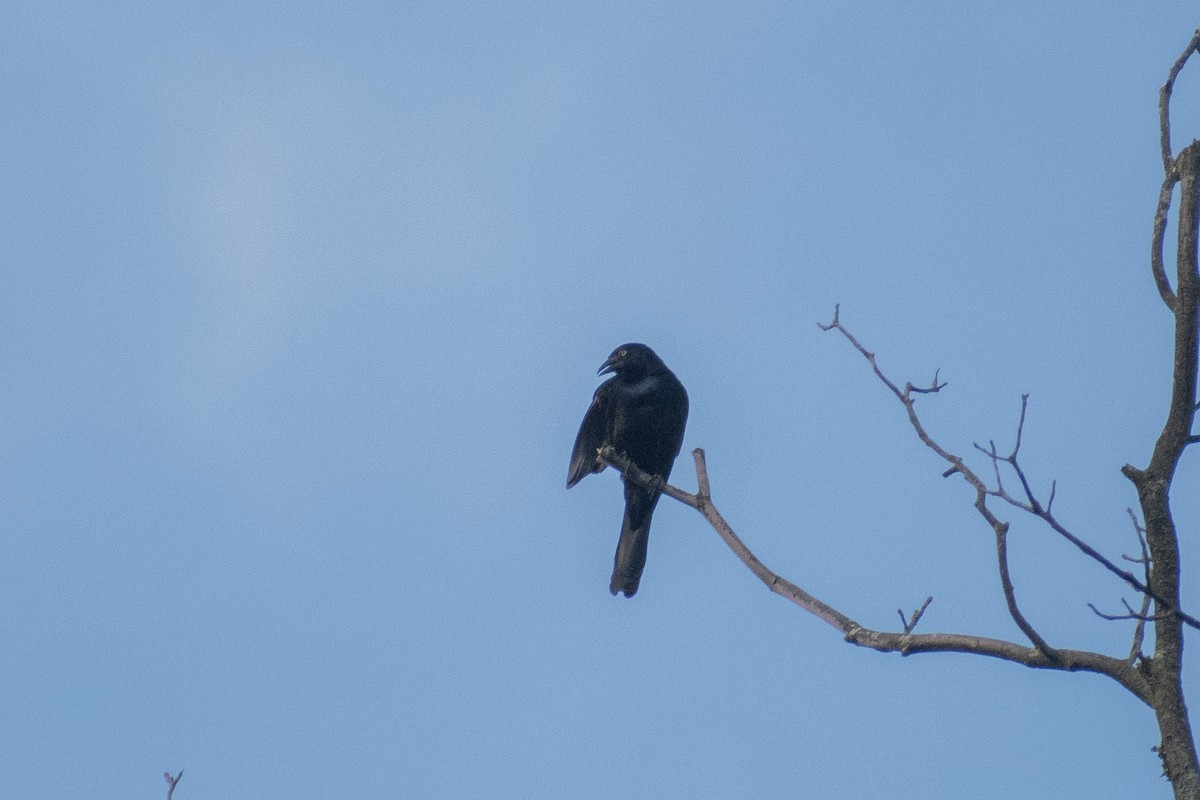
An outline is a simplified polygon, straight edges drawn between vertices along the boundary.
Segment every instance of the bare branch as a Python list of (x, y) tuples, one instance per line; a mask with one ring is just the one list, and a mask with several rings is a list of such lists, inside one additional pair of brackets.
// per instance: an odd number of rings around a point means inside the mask
[[(1024, 393), (1021, 397), (1021, 410), (1013, 449), (1008, 456), (999, 456), (994, 441), (989, 442), (990, 447), (986, 450), (975, 443), (975, 448), (989, 457), (994, 465), (997, 484), (997, 489), (988, 493), (1012, 505), (1035, 515), (1041, 515), (1043, 509), (1033, 492), (1024, 472), (1019, 463), (1018, 458), (1026, 416), (1029, 395)], [(1011, 466), (1021, 484), (1028, 502), (1019, 501), (1011, 496), (1004, 488), (999, 465), (1001, 461)]]
[(1170, 119), (1169, 106), (1175, 81), (1191, 55), (1200, 47), (1200, 28), (1198, 28), (1179, 57), (1169, 71), (1167, 79), (1160, 90), (1159, 98), (1160, 146), (1164, 170), (1169, 175), (1175, 168), (1173, 150), (1171, 146)]
[(1178, 181), (1177, 172), (1172, 168), (1168, 169), (1161, 188), (1157, 207), (1155, 211), (1151, 247), (1151, 262), (1152, 272), (1157, 288), (1164, 303), (1173, 312), (1176, 308), (1176, 297), (1171, 287), (1165, 269), (1163, 251), (1169, 211), (1174, 188)]
[[(851, 333), (841, 325), (839, 318), (840, 310), (840, 304), (836, 304), (833, 320), (828, 325), (817, 323), (820, 329), (827, 332), (836, 329), (866, 358), (876, 375), (895, 396), (907, 405), (911, 403), (911, 384), (908, 385), (904, 391), (900, 390), (879, 368), (874, 354), (865, 349)], [(930, 392), (936, 392), (941, 388), (935, 383)], [(932, 439), (926, 443), (932, 446)], [(948, 458), (948, 454), (938, 453)]]
[(164, 778), (168, 784), (169, 787), (167, 796), (167, 800), (172, 800), (173, 793), (177, 785), (183, 774), (182, 768), (177, 775), (172, 776), (169, 771), (164, 773)]
[[(987, 498), (990, 493), (984, 481), (956, 455), (952, 454), (935, 441), (925, 428), (915, 410), (915, 399), (908, 387), (902, 392), (896, 388), (896, 384), (887, 377), (879, 367), (874, 354), (866, 350), (850, 332), (840, 323), (840, 306), (835, 306), (834, 318), (828, 325), (818, 324), (823, 331), (837, 330), (867, 359), (878, 379), (889, 388), (905, 408), (910, 425), (924, 444), (951, 465), (951, 470), (961, 475), (976, 491), (975, 508), (992, 529), (996, 538), (998, 564), (1007, 607), (1014, 622), (1048, 661), (1056, 660), (1056, 653), (1037, 632), (1020, 611), (1015, 598), (1015, 592), (1008, 571), (1006, 538), (1009, 524), (998, 519), (987, 505)], [(935, 380), (934, 389), (939, 389)], [(996, 449), (993, 442), (992, 453)]]
[[(845, 642), (883, 652), (897, 652), (903, 655), (933, 652), (957, 652), (993, 657), (1034, 668), (1067, 671), (1089, 671), (1112, 678), (1144, 702), (1150, 704), (1149, 686), (1145, 676), (1125, 661), (1094, 652), (1071, 650), (1057, 650), (1053, 659), (1041, 650), (1002, 640), (963, 634), (945, 633), (915, 634), (910, 632), (892, 633), (869, 629), (766, 567), (737, 536), (715, 506), (707, 492), (695, 495), (683, 491), (642, 470), (611, 447), (603, 447), (598, 454), (603, 460), (622, 471), (626, 479), (646, 488), (660, 488), (664, 494), (700, 512), (731, 550), (768, 588), (841, 632)], [(693, 450), (699, 485), (709, 486), (703, 449)]]
[[(1200, 621), (1157, 594), (1150, 587), (1149, 572), (1145, 581), (1140, 580), (1129, 571), (1121, 568), (1067, 528), (1055, 517), (1051, 510), (1056, 491), (1056, 481), (1052, 482), (1050, 496), (1044, 507), (1037, 499), (1019, 462), (1018, 457), (1028, 395), (1022, 395), (1022, 409), (1014, 448), (1010, 456), (1000, 456), (993, 441), (987, 450), (975, 443), (975, 448), (989, 457), (996, 471), (997, 489), (986, 491), (989, 496), (995, 497), (1044, 521), (1050, 528), (1140, 593), (1149, 595), (1165, 609), (1173, 609), (1181, 621), (1191, 627), (1200, 629)], [(1020, 480), (1028, 502), (1012, 497), (1005, 489), (1001, 480), (999, 466), (1000, 461), (1010, 465)], [(1126, 467), (1127, 476), (1132, 468)]]
[(1197, 30), (1182, 53), (1172, 66), (1165, 82), (1160, 89), (1158, 106), (1160, 130), (1160, 149), (1164, 172), (1164, 178), (1155, 212), (1152, 239), (1151, 260), (1152, 274), (1161, 297), (1170, 310), (1176, 311), (1177, 299), (1171, 288), (1164, 265), (1163, 250), (1167, 221), (1173, 191), (1180, 177), (1171, 142), (1170, 115), (1170, 103), (1175, 81), (1190, 57), (1200, 46), (1200, 29)]
[(1004, 596), (1010, 615), (1022, 631), (1033, 644), (1040, 651), (1049, 659), (1053, 661), (1058, 659), (1058, 655), (1055, 649), (1050, 647), (1025, 618), (1018, 608), (1015, 596), (1015, 591), (1010, 577), (1007, 554), (1007, 534), (1009, 526), (1006, 522), (995, 528), (998, 567)]
[(1159, 596), (1149, 585), (1149, 581), (1143, 582), (1127, 570), (1123, 570), (1088, 544), (1068, 530), (1047, 509), (1035, 514), (1042, 519), (1056, 532), (1073, 544), (1081, 551), (1099, 563), (1112, 573), (1143, 594), (1148, 594), (1157, 601), (1164, 610), (1170, 610), (1179, 617), (1180, 621), (1193, 628), (1200, 629), (1200, 620), (1178, 608), (1167, 599)]

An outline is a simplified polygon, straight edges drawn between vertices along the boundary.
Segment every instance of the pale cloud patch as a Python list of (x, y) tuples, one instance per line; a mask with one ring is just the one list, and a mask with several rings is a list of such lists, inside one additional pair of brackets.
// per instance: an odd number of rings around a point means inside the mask
[(205, 436), (214, 427), (237, 427), (246, 393), (253, 391), (256, 378), (303, 307), (310, 288), (302, 238), (304, 205), (327, 169), (319, 154), (344, 131), (344, 110), (334, 94), (315, 86), (287, 86), (274, 92), (260, 89), (213, 98), (197, 115), (195, 174), (184, 191), (185, 266), (195, 268), (196, 297), (188, 303), (193, 327), (180, 337), (180, 362), (172, 365), (166, 393), (183, 423)]

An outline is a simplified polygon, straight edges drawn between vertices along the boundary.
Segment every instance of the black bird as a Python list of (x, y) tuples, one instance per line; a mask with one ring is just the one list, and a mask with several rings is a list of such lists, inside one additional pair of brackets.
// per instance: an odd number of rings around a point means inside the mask
[[(688, 411), (688, 396), (682, 384), (651, 348), (643, 344), (631, 343), (617, 347), (598, 370), (598, 374), (616, 373), (598, 387), (580, 428), (571, 457), (567, 489), (589, 474), (601, 472), (607, 465), (596, 455), (599, 448), (610, 444), (644, 471), (667, 480), (682, 443)], [(651, 519), (660, 494), (625, 481), (625, 510), (610, 586), (613, 596), (622, 591), (628, 598), (636, 594), (645, 564)]]

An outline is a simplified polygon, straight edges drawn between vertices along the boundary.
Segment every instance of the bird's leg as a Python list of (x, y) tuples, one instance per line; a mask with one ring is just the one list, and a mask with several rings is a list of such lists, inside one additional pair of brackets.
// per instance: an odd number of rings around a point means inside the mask
[(619, 451), (609, 443), (597, 449), (597, 456), (599, 461), (606, 466), (611, 464), (620, 472), (623, 482), (627, 480), (629, 467), (634, 463), (630, 457), (623, 451)]
[(623, 460), (620, 469), (623, 482), (629, 483), (629, 470), (632, 469), (650, 478), (652, 482), (652, 486), (645, 486), (644, 479), (640, 480), (635, 480), (634, 483), (656, 493), (661, 493), (662, 487), (666, 484), (666, 480), (660, 475), (647, 473), (638, 466), (629, 456), (622, 452), (619, 453)]
[(621, 477), (623, 482), (627, 481), (629, 466), (634, 463), (625, 452), (618, 452), (618, 454), (623, 460), (620, 469)]

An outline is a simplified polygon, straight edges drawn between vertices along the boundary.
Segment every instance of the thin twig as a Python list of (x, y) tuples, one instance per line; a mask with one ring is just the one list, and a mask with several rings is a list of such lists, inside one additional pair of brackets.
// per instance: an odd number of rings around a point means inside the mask
[[(1142, 606), (1136, 623), (1128, 661), (1133, 664), (1141, 655), (1141, 648), (1144, 641), (1145, 625), (1149, 611), (1152, 598), (1149, 592), (1143, 592)], [(1134, 527), (1142, 555), (1140, 561), (1143, 566), (1146, 586), (1150, 585), (1151, 558), (1145, 536), (1145, 529), (1139, 522), (1131, 507), (1127, 508), (1127, 512)]]
[[(1166, 618), (1171, 615), (1154, 615), (1148, 614), (1146, 610), (1140, 611), (1135, 611), (1123, 597), (1121, 601), (1126, 610), (1125, 614), (1110, 614), (1099, 611), (1095, 605), (1091, 603), (1087, 604), (1092, 611), (1098, 616), (1108, 621), (1127, 620), (1136, 620), (1143, 623), (1147, 621), (1156, 621)], [(1134, 655), (1131, 655), (1128, 660), (1134, 660)]]
[(989, 449), (985, 449), (975, 442), (972, 447), (990, 457), (993, 466), (997, 487), (996, 491), (988, 491), (991, 496), (1002, 497), (1004, 492), (1003, 482), (999, 464), (1003, 460), (998, 456), (994, 441), (989, 441)]
[(910, 383), (906, 385), (906, 392), (914, 392), (922, 394), (928, 394), (938, 392), (947, 385), (945, 382), (939, 382), (940, 369), (936, 369), (929, 388), (919, 388), (915, 387)]
[(901, 619), (905, 634), (911, 634), (920, 620), (926, 610), (933, 600), (933, 596), (928, 596), (921, 606), (913, 612), (911, 618), (906, 618), (902, 610), (896, 609)]
[(173, 793), (177, 785), (183, 774), (182, 768), (177, 775), (173, 776), (169, 771), (164, 773), (164, 777), (169, 787), (167, 796), (167, 800), (172, 800)]
[[(1126, 600), (1122, 598), (1122, 603), (1126, 609), (1126, 614), (1109, 614), (1101, 611), (1092, 603), (1087, 604), (1090, 609), (1098, 616), (1108, 621), (1133, 620), (1137, 620), (1140, 624), (1149, 621), (1156, 621), (1163, 618), (1161, 615), (1151, 615), (1133, 610), (1133, 609)], [(1129, 658), (1132, 660), (1133, 656)]]

